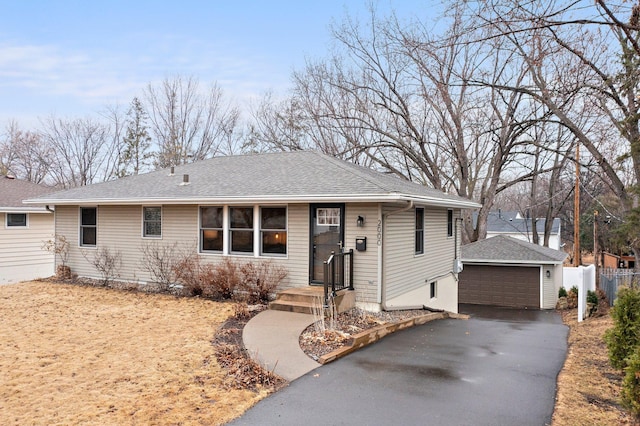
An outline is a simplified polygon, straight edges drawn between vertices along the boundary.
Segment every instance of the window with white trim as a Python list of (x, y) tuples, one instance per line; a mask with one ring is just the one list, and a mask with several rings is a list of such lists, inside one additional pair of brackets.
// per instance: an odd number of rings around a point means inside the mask
[(287, 255), (287, 207), (260, 207), (260, 226), (261, 248), (260, 254), (265, 255)]
[(437, 296), (437, 283), (438, 282), (434, 281), (430, 283), (430, 299), (435, 299)]
[(415, 254), (424, 254), (424, 208), (416, 208), (415, 211)]
[(27, 213), (6, 213), (6, 227), (11, 228), (22, 228), (27, 227)]
[(87, 247), (95, 247), (97, 243), (97, 207), (80, 207), (80, 246)]
[(452, 237), (453, 235), (454, 230), (453, 221), (453, 210), (449, 209), (448, 211), (447, 209), (447, 237)]
[(254, 236), (253, 211), (253, 207), (229, 207), (229, 235), (230, 253), (253, 253), (254, 249), (253, 234)]
[(340, 225), (340, 208), (317, 208), (317, 225)]
[(162, 211), (161, 207), (143, 207), (143, 236), (149, 238), (162, 238)]
[(224, 210), (222, 206), (208, 206), (206, 207), (200, 207), (200, 243), (201, 251), (206, 252), (223, 252), (224, 231), (223, 226), (223, 212)]

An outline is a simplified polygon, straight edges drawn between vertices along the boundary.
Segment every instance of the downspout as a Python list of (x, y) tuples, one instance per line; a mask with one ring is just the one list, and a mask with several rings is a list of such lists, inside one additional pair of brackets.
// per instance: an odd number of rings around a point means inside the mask
[(386, 220), (389, 216), (405, 212), (413, 208), (415, 203), (411, 200), (409, 200), (406, 206), (389, 212), (382, 215), (382, 222), (381, 226), (382, 230), (382, 242), (383, 252), (381, 260), (381, 279), (380, 283), (381, 291), (381, 306), (382, 310), (386, 311), (397, 310), (406, 310), (423, 309), (423, 305), (417, 306), (404, 306), (388, 307), (386, 304), (386, 292), (384, 274), (384, 261), (385, 257), (384, 252), (384, 237), (386, 224)]

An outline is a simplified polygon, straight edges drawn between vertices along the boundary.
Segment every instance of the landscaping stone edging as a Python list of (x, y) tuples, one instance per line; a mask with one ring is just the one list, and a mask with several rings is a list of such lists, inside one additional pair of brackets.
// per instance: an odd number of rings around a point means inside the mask
[(421, 325), (434, 320), (451, 318), (454, 319), (469, 319), (469, 315), (446, 312), (438, 312), (436, 313), (431, 313), (393, 323), (383, 324), (359, 333), (353, 336), (347, 345), (322, 356), (317, 360), (322, 365), (332, 362), (361, 348), (376, 342), (387, 335), (417, 325)]

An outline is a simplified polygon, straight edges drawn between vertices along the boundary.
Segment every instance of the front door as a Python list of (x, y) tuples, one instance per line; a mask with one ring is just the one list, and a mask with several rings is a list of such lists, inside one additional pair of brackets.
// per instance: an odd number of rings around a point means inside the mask
[(337, 253), (342, 251), (344, 236), (344, 204), (312, 204), (310, 208), (310, 222), (311, 237), (310, 275), (312, 284), (320, 284), (324, 283), (324, 263), (330, 256), (332, 251)]

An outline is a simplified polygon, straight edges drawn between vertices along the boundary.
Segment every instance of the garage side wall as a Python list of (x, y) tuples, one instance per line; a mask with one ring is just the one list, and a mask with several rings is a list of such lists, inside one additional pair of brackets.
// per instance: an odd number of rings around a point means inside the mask
[(53, 255), (42, 249), (43, 242), (52, 238), (54, 233), (54, 215), (50, 213), (27, 213), (27, 227), (6, 228), (6, 213), (0, 213), (0, 284), (16, 282), (48, 277), (54, 274), (54, 264)]

